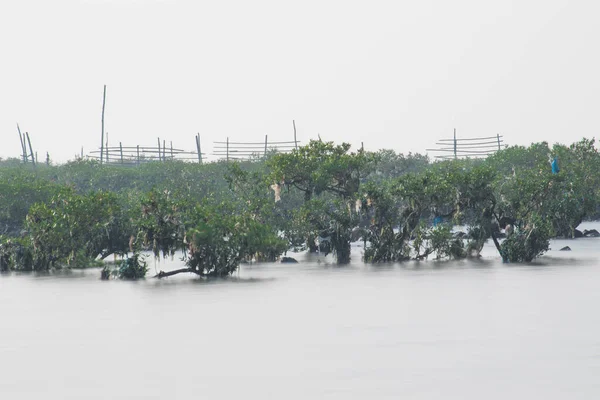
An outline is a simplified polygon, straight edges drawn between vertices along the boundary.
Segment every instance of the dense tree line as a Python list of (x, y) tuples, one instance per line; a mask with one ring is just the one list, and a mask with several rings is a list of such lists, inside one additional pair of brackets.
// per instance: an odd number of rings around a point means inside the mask
[[(100, 164), (80, 159), (60, 166), (38, 165), (35, 169), (11, 160), (0, 162), (0, 270), (36, 270), (89, 265), (114, 253), (129, 256), (115, 271), (103, 270), (103, 277), (138, 278), (147, 273), (139, 252), (151, 249), (156, 257), (171, 256), (180, 251), (187, 264), (184, 269), (159, 273), (159, 277), (185, 272), (206, 276), (227, 276), (246, 260), (274, 261), (287, 251), (305, 249), (332, 253), (340, 265), (350, 261), (350, 242), (360, 240), (364, 241), (364, 262), (392, 262), (433, 257), (451, 259), (478, 256), (487, 240), (492, 240), (502, 258), (508, 262), (528, 262), (547, 251), (550, 237), (575, 237), (579, 223), (597, 216), (600, 181), (600, 157), (593, 140), (584, 139), (569, 146), (535, 143), (528, 147), (516, 146), (502, 150), (487, 158), (433, 162), (420, 154), (401, 155), (389, 150), (352, 152), (348, 144), (314, 141), (288, 154), (271, 154), (267, 158), (240, 163), (217, 162), (204, 165), (180, 162), (151, 162), (132, 167)], [(461, 236), (452, 230), (457, 224), (467, 228)], [(560, 169), (550, 167), (553, 159)]]

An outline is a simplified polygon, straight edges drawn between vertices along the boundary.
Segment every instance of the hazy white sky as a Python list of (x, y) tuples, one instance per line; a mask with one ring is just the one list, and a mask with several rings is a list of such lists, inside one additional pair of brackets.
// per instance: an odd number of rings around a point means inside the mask
[(19, 157), (20, 145), (15, 123), (30, 133), (34, 149), (42, 159), (47, 151), (55, 162), (74, 158), (83, 145), (85, 153), (100, 148), (102, 89), (107, 84), (106, 126), (111, 144), (155, 146), (157, 136), (187, 150), (195, 149), (194, 135), (199, 131), (204, 151), (211, 152), (214, 140), (261, 141), (266, 133), (274, 140), (292, 140), (292, 119), (296, 120), (299, 139), (305, 142), (319, 133), (324, 140), (344, 141), (373, 150), (388, 147), (400, 152), (424, 152), (440, 138), (450, 137), (455, 126), (460, 137), (488, 136), (502, 133), (509, 144), (528, 144), (533, 141), (568, 142), (597, 135), (600, 128), (600, 52), (598, 48), (600, 3), (595, 1), (553, 0), (487, 1), (477, 0), (359, 1), (304, 1), (56, 0), (51, 1), (6, 0), (0, 1), (0, 157)]

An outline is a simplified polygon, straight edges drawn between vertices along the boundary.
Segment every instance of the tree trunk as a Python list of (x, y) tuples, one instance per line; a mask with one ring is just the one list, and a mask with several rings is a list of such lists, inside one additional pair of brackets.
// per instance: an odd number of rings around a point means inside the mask
[(198, 275), (199, 275), (197, 271), (197, 270), (190, 268), (184, 268), (180, 269), (166, 272), (162, 271), (161, 270), (158, 274), (154, 276), (154, 278), (158, 278), (160, 279), (166, 277), (172, 276), (181, 273), (194, 273)]

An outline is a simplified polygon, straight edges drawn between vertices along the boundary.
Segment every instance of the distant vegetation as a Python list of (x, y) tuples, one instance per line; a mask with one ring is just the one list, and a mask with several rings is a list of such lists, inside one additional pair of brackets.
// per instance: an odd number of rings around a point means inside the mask
[[(340, 265), (350, 261), (350, 242), (364, 240), (364, 261), (375, 263), (429, 258), (452, 259), (478, 256), (485, 242), (491, 239), (505, 262), (528, 262), (547, 251), (550, 237), (574, 237), (581, 221), (597, 217), (600, 191), (600, 156), (592, 140), (585, 139), (569, 146), (537, 143), (528, 147), (514, 146), (486, 158), (434, 162), (419, 154), (402, 155), (390, 150), (352, 152), (348, 144), (314, 141), (288, 154), (270, 154), (266, 159), (237, 163), (148, 162), (137, 166), (100, 165), (96, 162), (80, 160), (57, 166), (38, 164), (35, 169), (14, 160), (0, 161), (0, 270), (42, 270), (88, 266), (112, 254), (129, 256), (113, 270), (103, 269), (102, 277), (142, 278), (148, 270), (139, 252), (150, 249), (156, 257), (171, 256), (180, 251), (187, 263), (183, 269), (158, 273), (159, 278), (187, 271), (200, 276), (228, 276), (245, 260), (275, 261), (287, 251), (303, 249), (332, 253)], [(452, 231), (455, 225), (466, 226), (464, 235)], [(553, 174), (551, 162), (556, 159), (561, 171)]]

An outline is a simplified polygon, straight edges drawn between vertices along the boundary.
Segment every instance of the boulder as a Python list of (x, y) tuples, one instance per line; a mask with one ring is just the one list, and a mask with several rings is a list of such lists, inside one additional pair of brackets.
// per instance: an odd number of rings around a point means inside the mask
[(575, 238), (579, 238), (584, 237), (583, 233), (579, 230), (575, 229), (574, 232), (574, 236)]
[(561, 247), (560, 251), (571, 251), (571, 248), (568, 246), (566, 246), (562, 248)]
[(282, 257), (281, 259), (281, 263), (297, 263), (299, 262), (295, 259), (291, 257)]

